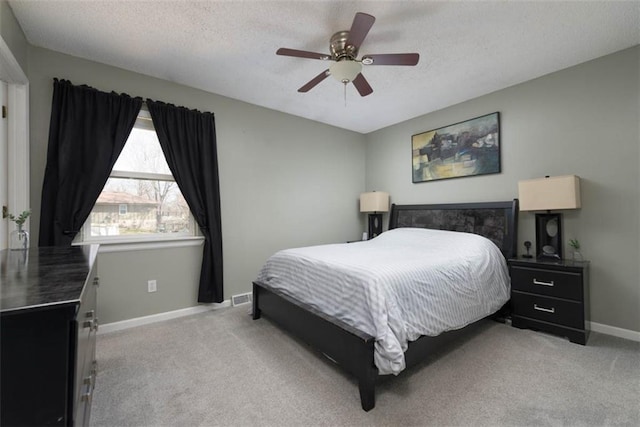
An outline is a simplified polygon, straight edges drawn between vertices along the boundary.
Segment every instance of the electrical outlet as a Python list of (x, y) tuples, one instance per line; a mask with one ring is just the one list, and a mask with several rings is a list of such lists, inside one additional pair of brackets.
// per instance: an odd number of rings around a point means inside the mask
[(149, 293), (158, 291), (157, 290), (157, 281), (155, 280), (148, 280), (148, 291)]

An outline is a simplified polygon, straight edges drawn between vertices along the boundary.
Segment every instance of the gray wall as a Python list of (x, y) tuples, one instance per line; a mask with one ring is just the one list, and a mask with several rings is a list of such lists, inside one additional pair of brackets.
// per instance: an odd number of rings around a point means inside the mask
[[(424, 203), (507, 200), (517, 197), (519, 180), (555, 175), (575, 174), (581, 177), (582, 209), (563, 212), (564, 242), (576, 237), (582, 244), (584, 258), (591, 260), (591, 321), (640, 332), (640, 190), (640, 135), (639, 127), (640, 117), (640, 47), (635, 47), (481, 97), (369, 134), (367, 140), (366, 189), (388, 191), (394, 203)], [(496, 111), (501, 113), (502, 174), (490, 175), (413, 184), (411, 178), (411, 135)], [(520, 216), (519, 249), (525, 240), (535, 241), (534, 213), (522, 212)]]
[[(202, 257), (202, 245), (182, 248), (160, 249), (151, 250), (98, 253), (98, 274), (101, 280), (98, 298), (98, 315), (102, 324), (195, 306), (197, 299), (197, 287)], [(157, 280), (157, 292), (148, 294), (146, 284), (149, 279)]]
[(13, 12), (8, 3), (4, 0), (0, 0), (0, 35), (12, 52), (15, 58), (24, 72), (27, 73), (28, 67), (27, 68), (28, 43), (22, 30), (17, 21)]
[[(76, 84), (87, 84), (101, 90), (122, 92), (172, 103), (215, 113), (218, 145), (223, 234), (225, 297), (251, 291), (251, 282), (268, 256), (278, 249), (313, 244), (340, 242), (359, 238), (363, 221), (357, 207), (359, 193), (364, 190), (366, 138), (362, 135), (125, 70), (35, 47), (29, 47), (31, 167), (31, 205), (34, 215), (31, 223), (32, 241), (37, 242), (41, 191), (46, 158), (53, 77), (65, 78)], [(196, 292), (199, 269), (200, 248), (179, 248), (102, 254), (98, 258), (101, 281), (99, 304), (101, 323), (107, 323), (196, 305)], [(146, 293), (147, 279), (158, 279), (158, 293)]]

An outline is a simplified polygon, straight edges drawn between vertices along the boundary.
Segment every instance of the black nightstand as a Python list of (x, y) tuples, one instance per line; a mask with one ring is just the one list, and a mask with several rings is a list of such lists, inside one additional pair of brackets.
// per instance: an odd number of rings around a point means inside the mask
[(540, 330), (568, 337), (571, 342), (585, 345), (590, 331), (587, 325), (589, 318), (589, 308), (588, 261), (554, 260), (544, 260), (519, 258), (509, 259), (508, 263), (511, 277), (511, 291), (512, 323), (514, 327)]

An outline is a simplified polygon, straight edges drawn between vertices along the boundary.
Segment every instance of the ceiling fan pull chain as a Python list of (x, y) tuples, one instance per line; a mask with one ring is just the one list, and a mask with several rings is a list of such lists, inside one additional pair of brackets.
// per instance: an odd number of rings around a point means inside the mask
[(345, 82), (343, 83), (344, 87), (344, 103), (346, 109), (347, 106), (347, 101), (346, 97), (347, 87), (347, 83)]

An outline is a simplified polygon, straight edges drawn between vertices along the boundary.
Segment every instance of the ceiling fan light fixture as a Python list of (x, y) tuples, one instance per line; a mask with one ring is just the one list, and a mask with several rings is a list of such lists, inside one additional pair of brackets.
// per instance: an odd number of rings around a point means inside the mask
[(361, 72), (362, 66), (359, 62), (351, 60), (344, 60), (333, 63), (330, 68), (330, 73), (334, 78), (340, 82), (344, 83), (348, 83), (354, 80), (359, 73)]
[(331, 36), (329, 46), (332, 55), (286, 48), (279, 48), (275, 54), (285, 56), (323, 60), (332, 60), (330, 67), (299, 88), (298, 92), (305, 93), (312, 89), (330, 75), (344, 85), (346, 102), (346, 88), (348, 83), (352, 83), (362, 98), (374, 92), (367, 80), (361, 72), (363, 66), (376, 65), (390, 65), (413, 66), (418, 64), (420, 54), (414, 53), (368, 54), (358, 60), (358, 53), (361, 45), (375, 21), (374, 16), (357, 11), (350, 29), (336, 32)]

